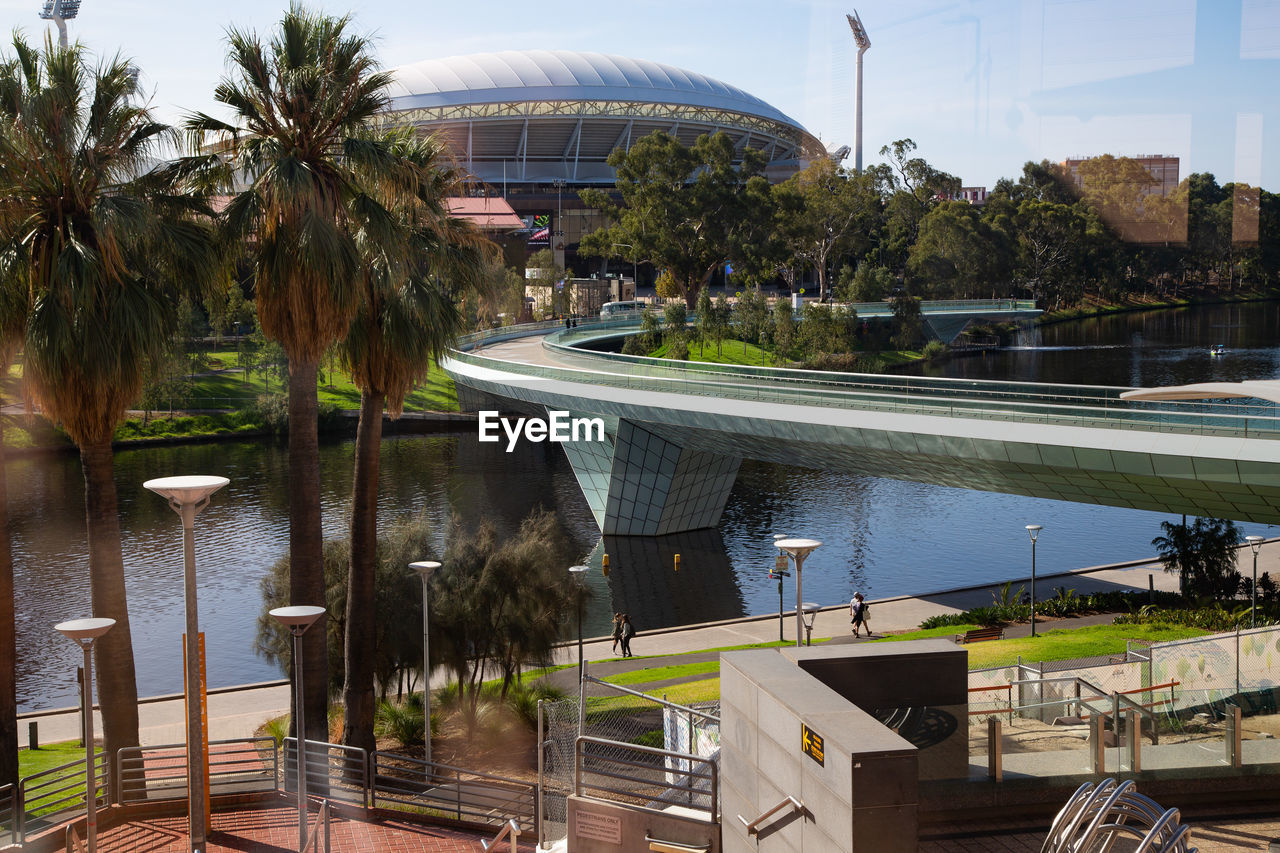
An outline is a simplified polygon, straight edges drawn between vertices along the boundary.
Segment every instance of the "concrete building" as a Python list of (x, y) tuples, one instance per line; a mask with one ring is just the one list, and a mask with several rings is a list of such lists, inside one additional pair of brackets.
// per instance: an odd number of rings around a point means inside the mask
[[(1177, 156), (1159, 155), (1139, 155), (1127, 158), (1139, 164), (1152, 179), (1153, 183), (1143, 189), (1142, 195), (1158, 195), (1167, 197), (1176, 189), (1179, 183), (1180, 160)], [(1070, 176), (1076, 187), (1081, 189), (1080, 165), (1096, 157), (1072, 157), (1061, 162), (1062, 166)]]

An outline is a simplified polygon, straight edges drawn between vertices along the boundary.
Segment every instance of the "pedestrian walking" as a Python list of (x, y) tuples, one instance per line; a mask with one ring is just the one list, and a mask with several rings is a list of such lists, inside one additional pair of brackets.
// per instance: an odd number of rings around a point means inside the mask
[(850, 608), (851, 622), (855, 636), (859, 636), (859, 628), (866, 627), (868, 637), (871, 636), (869, 625), (867, 620), (868, 616), (869, 607), (864, 600), (862, 593), (856, 591), (850, 603)]
[(622, 613), (618, 612), (613, 615), (613, 622), (611, 635), (612, 641), (612, 654), (617, 655), (622, 629)]
[(623, 657), (629, 657), (633, 656), (630, 647), (630, 642), (636, 633), (628, 614), (622, 614), (620, 629), (620, 637)]

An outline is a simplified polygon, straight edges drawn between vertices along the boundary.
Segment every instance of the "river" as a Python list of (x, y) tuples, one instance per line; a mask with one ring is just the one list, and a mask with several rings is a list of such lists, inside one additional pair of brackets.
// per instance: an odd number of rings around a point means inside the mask
[[(774, 556), (772, 533), (816, 537), (825, 543), (806, 561), (805, 599), (825, 604), (846, 602), (857, 589), (874, 598), (996, 580), (1029, 572), (1030, 548), (1024, 525), (1042, 523), (1036, 566), (1043, 573), (1151, 555), (1150, 541), (1173, 516), (744, 462), (719, 529), (655, 540), (614, 537), (602, 543), (562, 451), (552, 445), (521, 443), (512, 454), (469, 433), (439, 436), (387, 436), (382, 449), (382, 520), (427, 515), (441, 548), (451, 514), (467, 529), (486, 517), (509, 531), (536, 505), (556, 511), (572, 543), (565, 565), (587, 559), (598, 566), (601, 548), (611, 555), (611, 577), (590, 573), (594, 595), (586, 616), (586, 635), (605, 633), (612, 611), (625, 608), (641, 631), (635, 649), (643, 655), (643, 630), (777, 610), (777, 585), (765, 576)], [(215, 687), (279, 678), (280, 670), (254, 652), (262, 576), (287, 550), (287, 470), (284, 444), (259, 440), (122, 450), (116, 458), (124, 557), (141, 696), (181, 690), (182, 570), (180, 521), (161, 499), (141, 487), (152, 477), (195, 473), (227, 476), (231, 482), (196, 521), (200, 620), (206, 634), (209, 685)], [(955, 358), (919, 369), (929, 375), (1097, 384), (1142, 385), (1280, 377), (1280, 303), (1270, 302), (1109, 316), (1031, 329), (1011, 348)], [(33, 456), (11, 460), (7, 468), (17, 589), (19, 706), (23, 710), (73, 705), (79, 652), (51, 626), (90, 612), (81, 473), (76, 455)], [(325, 537), (343, 535), (351, 485), (352, 443), (334, 442), (321, 447)], [(1245, 532), (1277, 536), (1277, 531), (1251, 524)], [(1209, 356), (1210, 345), (1226, 344), (1224, 356)], [(675, 552), (682, 556), (680, 573), (671, 570)], [(785, 605), (794, 607), (790, 585)]]

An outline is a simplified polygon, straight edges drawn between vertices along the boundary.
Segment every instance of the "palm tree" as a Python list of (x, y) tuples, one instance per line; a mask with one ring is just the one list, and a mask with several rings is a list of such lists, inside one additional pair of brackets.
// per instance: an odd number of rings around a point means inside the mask
[[(0, 256), (0, 377), (7, 377), (10, 365), (21, 340), (28, 314), (27, 297), (29, 293), (19, 266), (22, 260), (20, 253), (12, 247)], [(0, 412), (0, 660), (16, 661), (16, 616), (14, 602), (14, 576), (7, 510), (7, 488), (3, 432), (4, 416)], [(16, 668), (12, 666), (0, 667), (0, 785), (17, 784), (19, 775), (16, 681)], [(0, 408), (5, 402), (5, 395), (0, 387)]]
[(125, 589), (111, 439), (127, 408), (139, 398), (147, 364), (159, 355), (173, 325), (177, 289), (205, 283), (218, 264), (207, 225), (207, 208), (181, 192), (175, 173), (152, 167), (158, 145), (173, 140), (171, 128), (154, 121), (145, 105), (133, 102), (134, 74), (120, 56), (93, 67), (83, 46), (33, 48), (19, 35), (13, 39), (13, 55), (0, 64), (0, 244), (21, 254), (19, 270), (30, 308), (24, 334), (24, 377), (44, 413), (61, 424), (79, 448), (84, 478), (93, 615), (116, 619), (115, 628), (96, 644), (106, 752), (138, 743), (137, 691)]
[[(326, 349), (344, 335), (359, 304), (362, 266), (356, 219), (367, 243), (399, 240), (399, 223), (367, 189), (406, 168), (387, 142), (366, 132), (386, 103), (390, 75), (378, 71), (369, 39), (350, 33), (350, 19), (313, 13), (294, 3), (267, 44), (254, 33), (232, 29), (227, 33), (232, 73), (218, 84), (214, 97), (232, 110), (234, 124), (196, 113), (185, 124), (205, 154), (192, 158), (192, 166), (205, 166), (236, 190), (222, 214), (228, 235), (247, 247), (254, 272), (255, 297), (261, 329), (284, 348), (289, 364), (290, 602), (313, 605), (326, 600), (323, 576), (317, 424), (317, 370)], [(308, 738), (326, 741), (328, 664), (323, 631), (310, 631), (303, 640)], [(211, 135), (218, 141), (204, 148)]]
[[(393, 131), (383, 137), (396, 154), (414, 166), (385, 188), (403, 226), (403, 239), (390, 247), (385, 239), (357, 230), (365, 266), (360, 280), (361, 304), (343, 345), (343, 358), (361, 392), (361, 410), (356, 442), (346, 625), (354, 627), (375, 618), (375, 575), (377, 563), (377, 501), (383, 408), (394, 418), (400, 417), (405, 397), (462, 329), (464, 321), (456, 302), (465, 290), (473, 289), (487, 267), (485, 247), (491, 245), (466, 223), (449, 217), (444, 200), (459, 181), (459, 175), (446, 161), (445, 145), (435, 137), (421, 137), (413, 132)], [(344, 642), (344, 744), (374, 750), (374, 632), (348, 629)]]

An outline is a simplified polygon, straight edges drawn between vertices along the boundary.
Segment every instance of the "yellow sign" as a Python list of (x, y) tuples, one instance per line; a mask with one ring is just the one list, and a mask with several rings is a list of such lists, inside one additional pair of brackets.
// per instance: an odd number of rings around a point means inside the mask
[(806, 725), (802, 724), (801, 738), (802, 752), (810, 757), (817, 762), (820, 766), (824, 766), (824, 742), (823, 737), (810, 729)]

